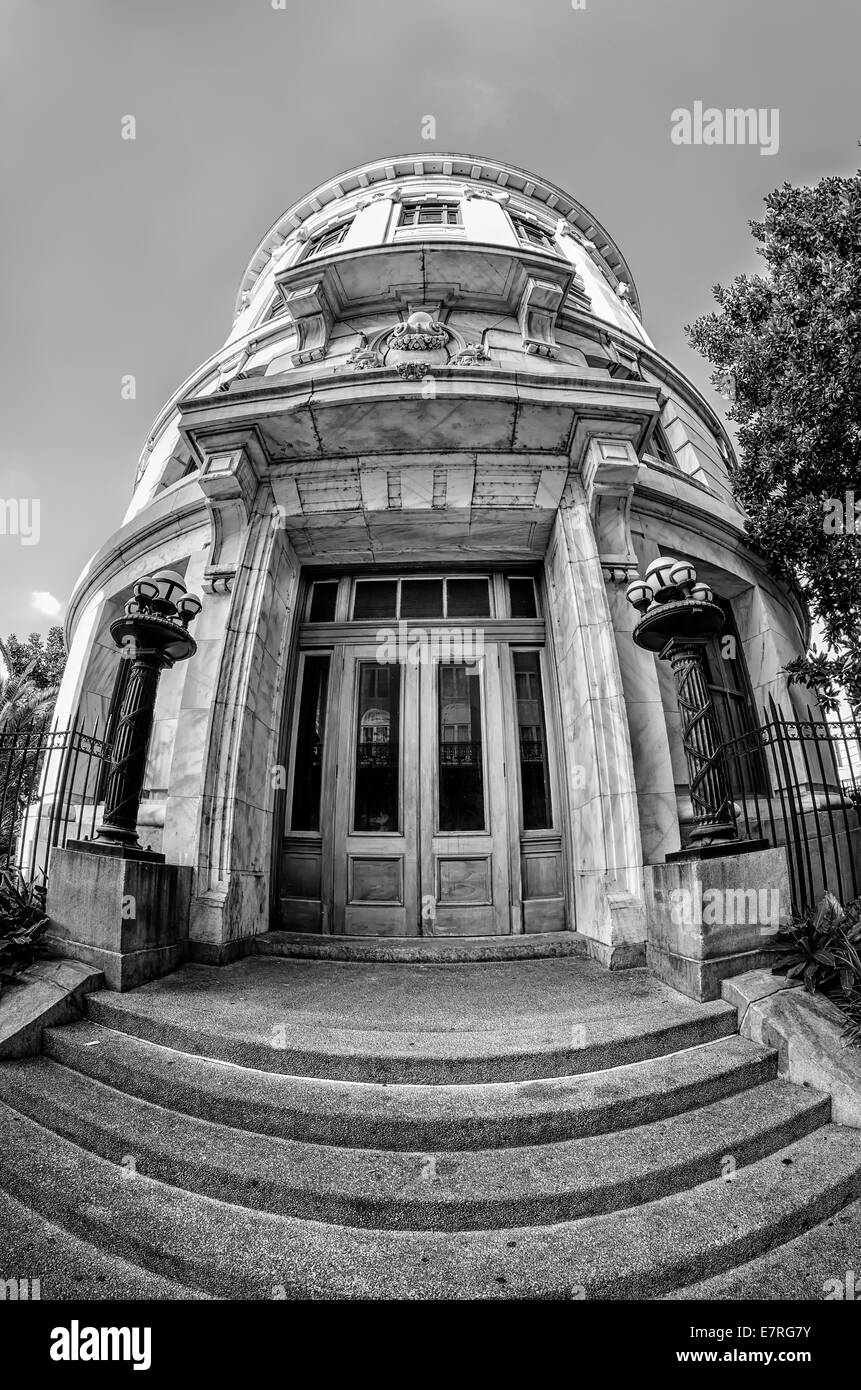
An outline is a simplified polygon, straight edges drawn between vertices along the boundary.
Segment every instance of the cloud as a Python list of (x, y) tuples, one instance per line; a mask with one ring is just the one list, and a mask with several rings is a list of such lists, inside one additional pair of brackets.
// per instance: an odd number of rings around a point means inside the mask
[(56, 617), (62, 610), (62, 603), (48, 591), (33, 591), (31, 595), (31, 606), (44, 615), (50, 617)]

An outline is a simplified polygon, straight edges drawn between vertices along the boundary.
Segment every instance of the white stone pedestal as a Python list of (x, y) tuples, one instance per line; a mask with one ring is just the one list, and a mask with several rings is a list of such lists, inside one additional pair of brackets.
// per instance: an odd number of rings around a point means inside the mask
[(648, 966), (663, 980), (686, 995), (704, 1002), (720, 999), (722, 980), (771, 964), (775, 951), (775, 937), (791, 916), (789, 870), (784, 847), (760, 849), (747, 853), (736, 843), (718, 856), (697, 855), (696, 851), (663, 864), (645, 866), (644, 873), (647, 931), (646, 957)]
[(122, 992), (174, 970), (188, 955), (188, 925), (193, 869), (151, 860), (60, 848), (53, 852), (47, 892), (47, 911), (51, 924), (45, 940), (62, 955), (89, 962), (103, 972), (108, 987)]

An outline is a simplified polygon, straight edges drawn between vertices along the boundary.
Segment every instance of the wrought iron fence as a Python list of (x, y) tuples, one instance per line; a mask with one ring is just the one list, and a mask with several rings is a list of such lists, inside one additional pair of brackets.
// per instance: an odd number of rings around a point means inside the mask
[(16, 867), (30, 880), (46, 880), (53, 848), (65, 845), (69, 839), (93, 835), (98, 814), (104, 769), (109, 758), (109, 746), (100, 735), (98, 719), (88, 733), (80, 717), (67, 729), (53, 729), (49, 718), (5, 728), (0, 734), (0, 867)]
[(805, 717), (787, 717), (772, 700), (760, 713), (760, 725), (722, 744), (725, 768), (737, 813), (739, 836), (748, 839), (764, 839), (786, 847), (789, 864), (792, 907), (798, 914), (830, 890), (844, 903), (861, 894), (861, 727), (856, 719), (830, 720), (809, 710)]

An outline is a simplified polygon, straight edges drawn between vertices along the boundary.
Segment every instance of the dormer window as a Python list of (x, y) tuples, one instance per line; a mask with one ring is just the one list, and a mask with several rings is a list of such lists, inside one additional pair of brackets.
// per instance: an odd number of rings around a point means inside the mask
[(521, 244), (532, 246), (538, 249), (552, 253), (556, 250), (552, 235), (537, 223), (522, 217), (512, 216), (511, 220), (518, 238)]
[(326, 229), (314, 237), (309, 241), (306, 259), (325, 255), (344, 240), (350, 221), (346, 220)]
[(399, 228), (427, 226), (462, 226), (460, 203), (435, 200), (422, 201), (406, 202), (402, 204)]

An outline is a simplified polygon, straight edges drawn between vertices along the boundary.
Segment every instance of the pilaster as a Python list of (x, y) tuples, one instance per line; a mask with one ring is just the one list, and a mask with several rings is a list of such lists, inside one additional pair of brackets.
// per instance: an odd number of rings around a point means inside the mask
[(586, 496), (579, 478), (570, 477), (561, 501), (546, 561), (560, 691), (567, 803), (571, 830), (573, 890), (577, 931), (590, 939), (592, 952), (605, 964), (620, 966), (642, 963), (645, 922), (642, 881), (642, 859), (633, 766), (624, 695), (602, 569)]
[(219, 583), (208, 606), (213, 624), (220, 623), (221, 643), (214, 663), (210, 713), (202, 761), (203, 772), (195, 896), (192, 902), (190, 932), (193, 956), (200, 959), (221, 960), (236, 952), (244, 939), (268, 928), (268, 914), (274, 784), (273, 773), (278, 757), (279, 722), (298, 569), (263, 474), (265, 463), (254, 435), (250, 434), (219, 453), (207, 475), (221, 480), (213, 515), (230, 516), (224, 531), (231, 544), (220, 552)]
[(674, 776), (657, 664), (653, 656), (634, 645), (632, 635), (638, 616), (626, 598), (626, 585), (639, 574), (631, 531), (631, 507), (640, 463), (630, 439), (598, 438), (591, 441), (584, 460), (583, 480), (604, 582), (608, 611), (614, 633), (625, 704), (637, 792), (638, 815), (644, 863), (661, 861), (666, 853), (676, 851), (680, 845)]

